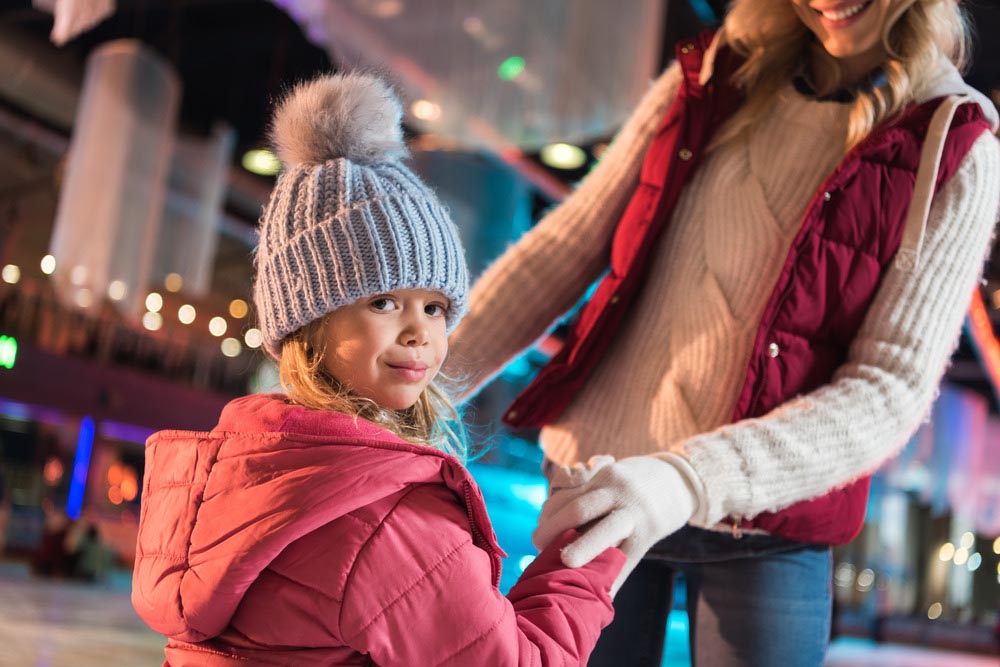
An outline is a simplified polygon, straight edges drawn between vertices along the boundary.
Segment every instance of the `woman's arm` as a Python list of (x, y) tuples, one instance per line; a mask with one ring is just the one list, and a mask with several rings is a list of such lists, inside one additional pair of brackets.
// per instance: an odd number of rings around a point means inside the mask
[(654, 83), (595, 168), (569, 197), (500, 257), (476, 282), (471, 292), (469, 313), (451, 337), (450, 351), (444, 372), (468, 382), (467, 394), (471, 395), (494, 376), (515, 356), (545, 333), (557, 318), (571, 308), (608, 264), (611, 240), (619, 219), (635, 189), (644, 155), (670, 104), (673, 100), (680, 82), (680, 70), (676, 62)]
[(609, 590), (626, 557), (616, 549), (609, 549), (583, 568), (569, 569), (561, 564), (558, 550), (574, 536), (569, 531), (538, 556), (505, 598), (494, 585), (490, 555), (473, 543), (467, 511), (450, 490), (439, 485), (423, 485), (409, 492), (385, 519), (358, 556), (344, 589), (338, 630), (344, 642), (356, 650), (370, 655), (375, 664), (387, 667), (492, 665), (498, 667), (550, 665), (585, 665), (601, 631), (613, 617)]
[(705, 495), (695, 521), (712, 524), (729, 514), (752, 516), (824, 494), (872, 472), (905, 445), (929, 409), (957, 340), (993, 231), (1000, 194), (1000, 145), (992, 134), (979, 138), (956, 174), (935, 199), (930, 213), (920, 268), (913, 274), (889, 268), (844, 364), (830, 383), (759, 418), (750, 419), (686, 440), (671, 450), (687, 459), (704, 484)]

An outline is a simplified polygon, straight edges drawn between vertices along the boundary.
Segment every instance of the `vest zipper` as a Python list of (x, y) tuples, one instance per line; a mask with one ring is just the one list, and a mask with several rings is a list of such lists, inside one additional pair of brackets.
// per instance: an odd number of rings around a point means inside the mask
[(731, 525), (732, 529), (732, 535), (733, 539), (738, 540), (742, 539), (743, 533), (741, 526), (743, 519), (742, 515), (737, 514), (735, 515), (731, 515), (733, 522)]

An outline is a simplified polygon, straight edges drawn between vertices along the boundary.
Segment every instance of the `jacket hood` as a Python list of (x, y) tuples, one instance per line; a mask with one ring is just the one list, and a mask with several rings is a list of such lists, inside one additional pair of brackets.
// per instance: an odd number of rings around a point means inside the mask
[(316, 411), (287, 403), (281, 394), (240, 397), (226, 406), (215, 429), (209, 432), (162, 431), (147, 440), (141, 516), (131, 602), (140, 616), (157, 632), (182, 641), (197, 642), (214, 637), (225, 629), (251, 584), (265, 567), (289, 544), (321, 526), (413, 484), (444, 483), (469, 504), (470, 521), (494, 551), (503, 557), (489, 522), (479, 489), (459, 460), (436, 450), (414, 445), (369, 422), (340, 414)]

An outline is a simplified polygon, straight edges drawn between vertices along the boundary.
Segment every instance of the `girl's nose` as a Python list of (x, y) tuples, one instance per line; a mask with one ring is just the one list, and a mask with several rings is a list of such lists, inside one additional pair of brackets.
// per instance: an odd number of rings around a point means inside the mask
[(429, 337), (429, 332), (428, 328), (421, 318), (413, 318), (402, 330), (400, 338), (403, 345), (408, 346), (421, 346), (427, 344)]

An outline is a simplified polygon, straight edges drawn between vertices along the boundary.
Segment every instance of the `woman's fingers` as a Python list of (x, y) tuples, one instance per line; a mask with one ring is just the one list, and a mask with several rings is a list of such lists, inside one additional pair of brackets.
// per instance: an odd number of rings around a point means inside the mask
[(627, 512), (619, 511), (613, 511), (598, 522), (578, 539), (568, 545), (562, 550), (561, 557), (564, 564), (570, 567), (579, 567), (589, 562), (609, 548), (617, 546), (633, 533), (633, 523)]
[[(579, 527), (610, 512), (614, 507), (615, 498), (609, 490), (599, 487), (582, 492), (565, 491), (557, 494), (546, 503), (532, 539), (534, 545), (541, 550), (565, 530)], [(557, 497), (565, 493), (569, 496), (566, 500)]]

